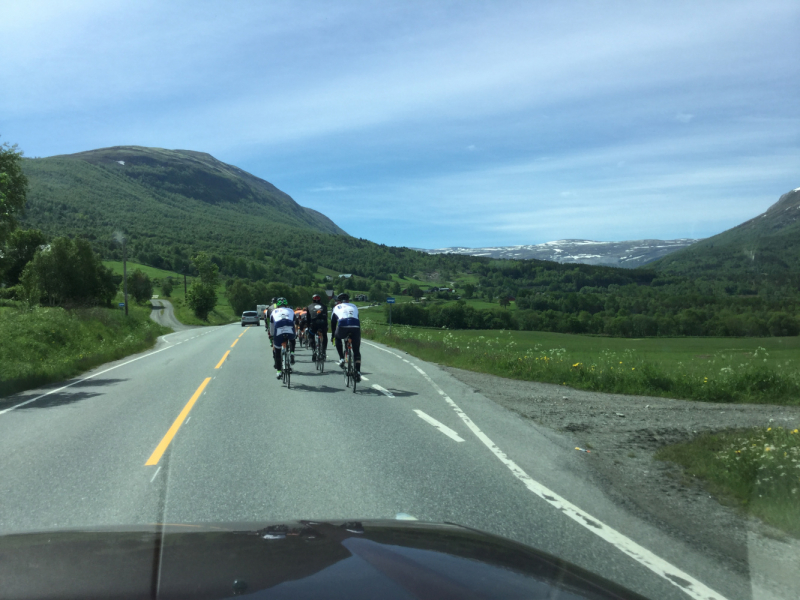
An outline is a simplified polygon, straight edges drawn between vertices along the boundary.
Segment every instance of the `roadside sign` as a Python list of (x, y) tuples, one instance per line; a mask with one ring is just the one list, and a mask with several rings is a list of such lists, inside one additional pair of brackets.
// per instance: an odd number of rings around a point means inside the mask
[(121, 308), (124, 308), (125, 305), (124, 302), (122, 302), (117, 305)]
[(391, 297), (390, 297), (386, 299), (387, 304), (388, 303), (391, 304), (395, 303), (395, 298)]

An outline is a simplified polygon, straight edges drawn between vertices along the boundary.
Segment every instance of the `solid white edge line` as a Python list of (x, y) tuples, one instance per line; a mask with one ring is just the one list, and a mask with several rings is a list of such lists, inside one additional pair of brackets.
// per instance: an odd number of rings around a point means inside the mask
[[(648, 550), (614, 529), (603, 523), (567, 500), (533, 479), (503, 452), (489, 437), (485, 435), (445, 392), (420, 368), (415, 363), (409, 363), (420, 373), (454, 410), (469, 428), (480, 440), (528, 489), (565, 515), (617, 548), (624, 553), (674, 585), (696, 600), (725, 600), (727, 599), (687, 573)], [(404, 360), (400, 355), (368, 342), (363, 342), (368, 345)]]
[(41, 395), (23, 402), (12, 407), (0, 411), (0, 415), (10, 412), (16, 409), (36, 401), (47, 396), (61, 391), (65, 389), (103, 374), (141, 359), (145, 358), (176, 346), (172, 345), (133, 359), (89, 376), (78, 380), (53, 390), (51, 390)]
[(458, 433), (420, 410), (414, 408), (414, 412), (422, 419), (427, 422), (446, 435), (457, 442), (464, 442), (465, 440), (458, 435)]
[[(371, 387), (376, 390), (380, 392), (390, 398), (395, 398), (395, 396), (390, 392), (384, 388), (374, 383)], [(364, 379), (363, 376), (362, 379)]]
[(370, 380), (366, 377), (362, 375), (361, 379), (365, 381), (369, 381)]
[(161, 469), (161, 466), (159, 466), (155, 472), (153, 476), (150, 481), (152, 483), (158, 474)]

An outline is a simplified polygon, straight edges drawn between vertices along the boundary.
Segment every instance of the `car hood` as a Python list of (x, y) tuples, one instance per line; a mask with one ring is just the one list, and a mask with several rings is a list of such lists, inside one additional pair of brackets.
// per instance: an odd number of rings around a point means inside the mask
[(421, 599), (522, 598), (597, 599), (641, 597), (558, 558), (502, 538), (455, 525), (399, 521), (318, 522), (300, 521), (283, 523), (165, 524), (119, 528), (99, 528), (14, 534), (0, 537), (0, 578), (3, 598), (52, 598), (56, 597), (107, 598), (226, 598), (239, 595), (260, 598), (342, 598)]

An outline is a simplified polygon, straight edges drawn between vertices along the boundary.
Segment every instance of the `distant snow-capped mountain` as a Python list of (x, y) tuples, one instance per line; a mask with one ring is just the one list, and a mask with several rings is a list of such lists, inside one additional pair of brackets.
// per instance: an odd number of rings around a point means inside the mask
[(509, 259), (536, 259), (567, 263), (579, 263), (633, 268), (646, 264), (700, 240), (694, 239), (656, 240), (643, 240), (612, 242), (568, 239), (543, 243), (544, 244), (477, 248), (455, 247), (433, 249), (424, 251), (433, 254), (447, 253)]

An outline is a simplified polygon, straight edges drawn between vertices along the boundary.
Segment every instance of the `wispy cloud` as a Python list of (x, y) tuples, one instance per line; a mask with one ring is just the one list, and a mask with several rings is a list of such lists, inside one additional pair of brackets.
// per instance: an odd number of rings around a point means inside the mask
[(317, 187), (311, 188), (307, 191), (315, 193), (320, 192), (342, 192), (347, 191), (353, 189), (349, 186), (333, 185), (324, 185)]

